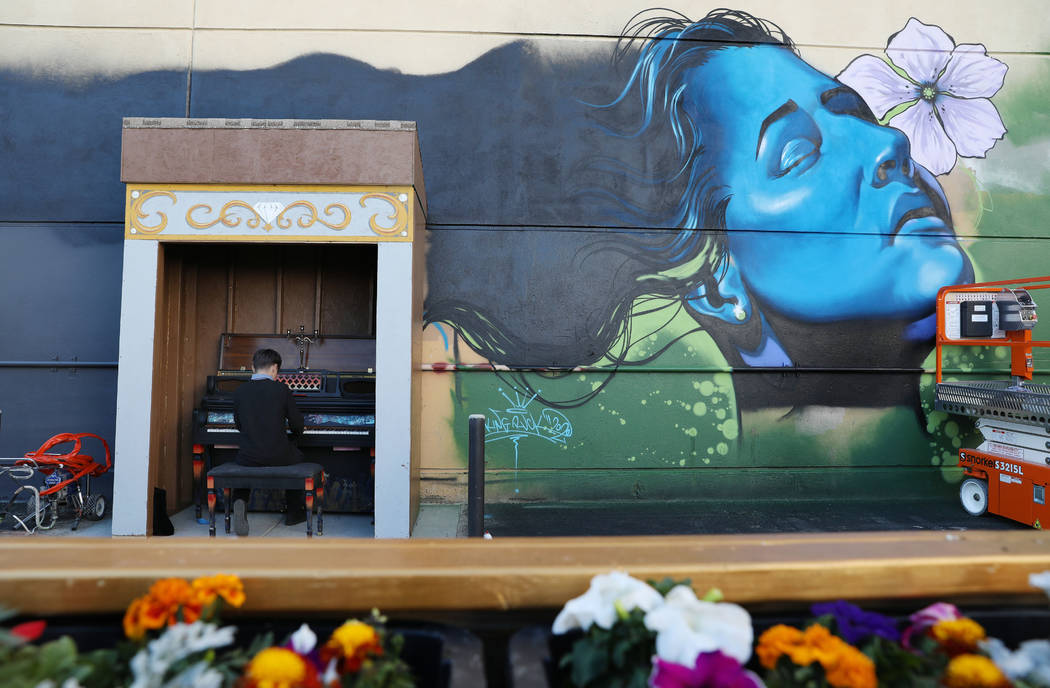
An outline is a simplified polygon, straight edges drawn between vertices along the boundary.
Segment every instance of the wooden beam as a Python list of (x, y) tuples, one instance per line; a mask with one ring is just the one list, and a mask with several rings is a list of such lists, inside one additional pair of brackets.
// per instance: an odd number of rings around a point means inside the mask
[(698, 591), (718, 586), (729, 600), (745, 604), (808, 604), (814, 601), (847, 598), (856, 602), (874, 600), (991, 598), (1019, 603), (1045, 601), (1043, 594), (1028, 585), (1028, 574), (1050, 569), (1050, 536), (1040, 532), (968, 531), (964, 532), (552, 538), (510, 538), (491, 540), (366, 540), (317, 538), (306, 540), (141, 538), (133, 540), (86, 539), (5, 539), (0, 545), (0, 604), (31, 614), (118, 612), (157, 579), (170, 576), (191, 577), (219, 572), (239, 574), (246, 584), (247, 612), (296, 612), (314, 610), (500, 610), (557, 607), (585, 590), (592, 575), (618, 569), (642, 578), (690, 578)]

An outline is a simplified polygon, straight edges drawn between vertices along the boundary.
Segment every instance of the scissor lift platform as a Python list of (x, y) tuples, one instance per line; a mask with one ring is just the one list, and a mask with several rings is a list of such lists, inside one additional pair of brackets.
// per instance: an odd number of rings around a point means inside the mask
[(935, 395), (935, 410), (976, 417), (985, 417), (1043, 426), (1050, 425), (1050, 385), (1021, 381), (984, 381), (944, 382), (937, 384)]

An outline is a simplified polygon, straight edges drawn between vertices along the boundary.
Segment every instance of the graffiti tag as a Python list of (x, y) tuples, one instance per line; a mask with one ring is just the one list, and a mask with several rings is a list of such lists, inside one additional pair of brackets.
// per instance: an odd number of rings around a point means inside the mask
[(492, 415), (486, 418), (486, 443), (510, 438), (517, 445), (518, 440), (527, 437), (535, 437), (554, 443), (564, 444), (568, 438), (572, 436), (573, 429), (570, 421), (562, 412), (549, 408), (543, 408), (536, 413), (527, 409), (539, 392), (528, 398), (523, 397), (515, 390), (515, 399), (510, 399), (500, 387), (500, 393), (509, 401), (509, 406), (503, 410), (489, 409)]

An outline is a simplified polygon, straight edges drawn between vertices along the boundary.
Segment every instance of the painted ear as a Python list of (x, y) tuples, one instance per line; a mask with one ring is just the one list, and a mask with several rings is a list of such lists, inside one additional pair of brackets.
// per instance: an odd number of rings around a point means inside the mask
[(698, 289), (687, 301), (690, 308), (700, 314), (719, 319), (729, 324), (740, 325), (748, 323), (754, 315), (754, 309), (740, 275), (740, 271), (730, 257), (720, 280), (712, 278)]

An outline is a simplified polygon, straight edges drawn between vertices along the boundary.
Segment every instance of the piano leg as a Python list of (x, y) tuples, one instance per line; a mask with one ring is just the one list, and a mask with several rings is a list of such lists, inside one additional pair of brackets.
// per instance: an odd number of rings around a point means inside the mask
[(224, 503), (225, 511), (225, 533), (229, 535), (231, 528), (231, 488), (223, 488)]
[(200, 522), (202, 514), (202, 507), (204, 487), (204, 463), (202, 455), (204, 451), (203, 445), (195, 444), (193, 447), (193, 485), (195, 508), (195, 518)]
[(314, 479), (311, 477), (305, 479), (305, 498), (307, 522), (307, 537), (312, 539), (313, 533), (313, 521), (315, 500), (314, 487)]
[(324, 491), (326, 480), (326, 474), (322, 471), (320, 480), (320, 484), (317, 491), (317, 521), (316, 532), (318, 536), (323, 536), (323, 511)]
[(215, 516), (216, 498), (214, 482), (214, 478), (209, 476), (207, 479), (207, 499), (209, 515), (209, 537), (215, 537), (216, 533), (215, 522)]

